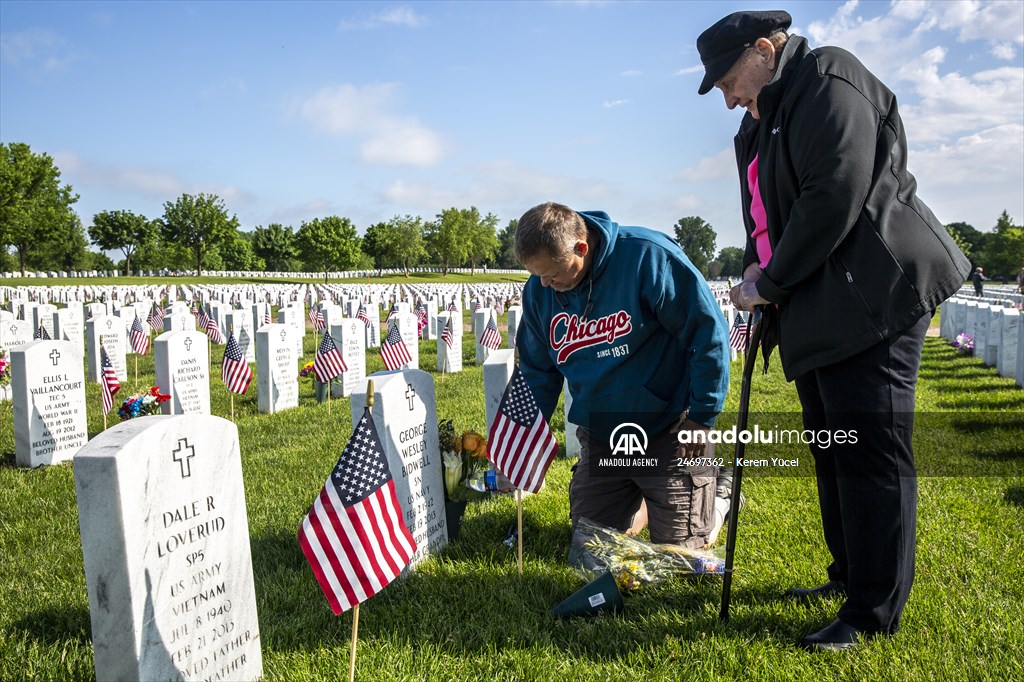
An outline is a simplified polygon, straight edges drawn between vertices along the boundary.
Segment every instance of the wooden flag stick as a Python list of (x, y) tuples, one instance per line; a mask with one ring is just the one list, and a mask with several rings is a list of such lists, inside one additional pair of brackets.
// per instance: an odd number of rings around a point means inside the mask
[(234, 393), (229, 389), (230, 412), (230, 418), (233, 423), (234, 420), (234, 412), (233, 399)]
[(522, 490), (517, 488), (516, 493), (518, 528), (518, 573), (521, 580), (523, 571), (523, 534), (522, 511)]
[[(356, 659), (356, 650), (358, 635), (359, 609), (360, 605), (357, 603), (353, 609), (353, 617), (352, 632), (350, 648), (350, 653), (349, 682), (354, 682), (355, 667)], [(371, 378), (367, 383), (365, 406), (368, 408), (372, 408), (374, 404), (374, 382)]]
[(352, 634), (350, 648), (350, 661), (349, 674), (348, 678), (349, 682), (353, 682), (354, 680), (356, 657), (356, 649), (358, 633), (359, 613), (360, 606), (357, 602), (353, 609), (353, 615)]
[(103, 414), (103, 430), (105, 431), (107, 428), (107, 415), (105, 411)]
[(331, 413), (331, 389), (332, 379), (329, 378), (328, 382), (327, 397), (327, 409), (329, 416)]
[(135, 383), (138, 384), (138, 354), (135, 354), (134, 363)]

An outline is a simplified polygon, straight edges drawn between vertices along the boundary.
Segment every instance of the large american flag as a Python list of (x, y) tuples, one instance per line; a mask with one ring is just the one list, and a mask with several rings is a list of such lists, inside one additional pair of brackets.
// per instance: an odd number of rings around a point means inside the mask
[(140, 318), (135, 317), (129, 334), (129, 341), (134, 352), (139, 355), (145, 355), (148, 351), (150, 344), (148, 333), (144, 330)]
[(314, 360), (314, 372), (317, 380), (324, 383), (337, 377), (347, 370), (347, 366), (331, 335), (325, 329)]
[(365, 410), (332, 472), (299, 528), (298, 542), (335, 616), (361, 603), (381, 590), (400, 574), (416, 551), (416, 543), (403, 521), (394, 483), (382, 445), (369, 410)]
[(369, 328), (371, 326), (371, 322), (366, 310), (365, 306), (361, 304), (356, 314), (356, 318), (362, 321), (365, 327)]
[(748, 326), (746, 320), (737, 315), (730, 331), (730, 337), (729, 344), (732, 349), (745, 352), (747, 349), (747, 330)]
[(233, 333), (230, 331), (222, 361), (222, 379), (230, 392), (238, 394), (245, 394), (252, 379), (252, 372), (242, 353)]
[(479, 342), (483, 346), (491, 350), (499, 349), (501, 342), (501, 338), (493, 315), (489, 317), (486, 327), (481, 334)]
[(161, 332), (163, 331), (163, 323), (164, 311), (155, 301), (146, 322), (156, 331)]
[(535, 493), (539, 491), (547, 471), (558, 450), (558, 444), (539, 409), (524, 377), (516, 366), (500, 403), (498, 412), (489, 432), (489, 457), (499, 472), (503, 474), (518, 488)]
[(107, 414), (113, 406), (113, 397), (119, 390), (121, 386), (106, 350), (101, 345), (101, 367), (102, 371), (101, 380), (101, 392), (102, 398), (103, 414)]
[(441, 338), (449, 349), (453, 348), (454, 338), (453, 317), (449, 316), (441, 335)]
[(398, 327), (398, 323), (392, 323), (389, 327), (388, 333), (384, 341), (381, 346), (381, 356), (388, 370), (394, 370), (399, 368), (408, 363), (412, 360), (409, 350), (403, 340)]
[(308, 314), (311, 323), (315, 331), (321, 331), (325, 329), (325, 319), (321, 311), (315, 307), (311, 307)]

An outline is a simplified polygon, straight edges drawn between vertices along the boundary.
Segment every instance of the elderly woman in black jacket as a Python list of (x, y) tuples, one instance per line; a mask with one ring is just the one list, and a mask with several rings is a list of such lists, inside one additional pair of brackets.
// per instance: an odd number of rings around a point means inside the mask
[(746, 108), (735, 142), (747, 240), (742, 281), (729, 292), (738, 309), (769, 306), (785, 376), (796, 383), (806, 430), (857, 431), (856, 444), (813, 446), (823, 531), (832, 559), (826, 583), (816, 588), (792, 588), (787, 595), (803, 600), (824, 596), (846, 596), (834, 622), (800, 642), (811, 650), (850, 649), (869, 636), (895, 634), (914, 579), (917, 485), (911, 442), (915, 387), (925, 332), (935, 308), (961, 286), (971, 267), (929, 208), (916, 195), (916, 181), (907, 170), (907, 143), (894, 94), (850, 53), (830, 46), (811, 50), (804, 38), (786, 33), (792, 20), (786, 11), (731, 13), (701, 34), (696, 44), (706, 71), (698, 93), (720, 89), (728, 109)]

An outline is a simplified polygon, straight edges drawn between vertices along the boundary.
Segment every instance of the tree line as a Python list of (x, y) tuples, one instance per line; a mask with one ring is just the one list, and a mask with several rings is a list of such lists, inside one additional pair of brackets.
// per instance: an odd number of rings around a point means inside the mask
[[(0, 271), (53, 270), (158, 270), (193, 271), (200, 276), (204, 270), (324, 272), (381, 269), (409, 269), (421, 265), (439, 266), (445, 276), (453, 267), (517, 268), (512, 245), (518, 220), (511, 220), (500, 230), (494, 213), (481, 214), (477, 207), (444, 209), (430, 221), (418, 216), (402, 215), (368, 226), (361, 237), (349, 217), (327, 216), (304, 221), (297, 227), (273, 223), (245, 231), (220, 197), (213, 194), (183, 195), (164, 204), (163, 216), (149, 217), (124, 209), (98, 212), (87, 229), (73, 209), (78, 197), (71, 186), (61, 183), (59, 170), (50, 155), (33, 153), (26, 143), (0, 144)], [(992, 231), (986, 234), (963, 222), (945, 226), (975, 265), (984, 265), (987, 276), (1014, 275), (1024, 263), (1024, 228), (1014, 224), (1005, 210)], [(711, 225), (697, 215), (680, 219), (674, 226), (674, 236), (695, 266), (708, 278), (740, 278), (744, 249), (730, 246), (716, 251), (717, 234)], [(119, 251), (123, 257), (116, 265), (106, 254), (87, 250), (90, 243), (106, 251)]]

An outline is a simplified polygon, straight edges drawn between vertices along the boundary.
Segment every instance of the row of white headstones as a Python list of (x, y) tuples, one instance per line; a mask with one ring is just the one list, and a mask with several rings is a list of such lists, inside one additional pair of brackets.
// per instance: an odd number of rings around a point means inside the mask
[(1014, 379), (1017, 387), (1024, 387), (1024, 311), (1014, 306), (1005, 306), (994, 300), (988, 300), (967, 296), (954, 296), (941, 305), (940, 336), (952, 343), (964, 333), (974, 341), (973, 354), (987, 366), (994, 367), (1000, 376)]
[[(206, 336), (196, 330), (172, 328), (156, 338), (154, 348), (158, 382), (164, 381), (176, 397), (168, 403), (177, 416), (145, 417), (122, 422), (85, 443), (84, 370), (80, 347), (69, 341), (33, 341), (12, 353), (15, 380), (16, 442), (27, 437), (38, 453), (64, 445), (72, 449), (97, 678), (257, 679), (263, 674), (237, 428), (231, 421), (209, 415), (209, 356)], [(433, 375), (411, 367), (376, 374), (372, 414), (383, 441), (405, 521), (418, 545), (410, 567), (448, 543)], [(297, 392), (283, 386), (295, 384), (299, 349), (292, 328), (278, 313), (280, 322), (261, 326), (254, 334), (258, 381), (270, 384), (266, 413), (297, 404)], [(365, 325), (357, 319), (329, 325), (358, 380), (338, 382), (343, 395), (348, 394), (354, 424), (366, 404), (365, 367)], [(482, 364), (487, 426), (492, 422), (514, 368), (514, 349), (482, 350), (478, 341), (477, 361)], [(89, 348), (108, 347), (102, 330), (123, 342), (124, 324), (102, 314), (86, 323)], [(456, 333), (452, 349), (439, 342), (438, 371), (460, 371), (462, 333)], [(402, 311), (394, 317), (413, 356), (417, 362), (416, 316)], [(484, 307), (472, 316), (477, 339), (494, 310)], [(567, 455), (579, 453), (574, 427), (566, 420)], [(522, 309), (510, 307), (508, 340), (513, 339)], [(433, 331), (439, 337), (448, 314), (437, 314)], [(325, 466), (334, 464), (335, 452), (325, 454)], [(39, 437), (42, 423), (48, 424), (49, 437)], [(566, 392), (566, 415), (572, 400)]]
[[(85, 419), (85, 369), (80, 345), (68, 340), (31, 341), (11, 352), (17, 465), (36, 466), (73, 457), (98, 678), (178, 678), (259, 679), (262, 669), (237, 431), (233, 422), (209, 415), (209, 356), (206, 335), (193, 329), (172, 327), (153, 342), (158, 384), (173, 387), (169, 412), (185, 416), (145, 417), (120, 423), (87, 442)], [(376, 375), (374, 418), (381, 431), (406, 522), (419, 546), (411, 566), (448, 543), (432, 375), (412, 367)], [(284, 322), (262, 325), (255, 333), (255, 353), (261, 394), (260, 411), (271, 412), (297, 405), (297, 361), (300, 356), (293, 326)], [(359, 320), (345, 319), (331, 329), (356, 380), (339, 381), (339, 390), (351, 397), (353, 420), (359, 419), (365, 399), (365, 324)], [(488, 424), (492, 420), (514, 367), (514, 351), (482, 349)], [(108, 348), (113, 360), (125, 343), (125, 324), (114, 316), (98, 315), (85, 324), (88, 349)], [(439, 369), (461, 371), (461, 313), (451, 349), (439, 342)], [(415, 363), (418, 359), (415, 314), (399, 313), (393, 317), (406, 339)], [(472, 325), (482, 331), (494, 309), (475, 311)], [(441, 312), (435, 320), (438, 336), (449, 315)], [(509, 309), (514, 334), (520, 309)], [(127, 375), (123, 349), (118, 372)]]

